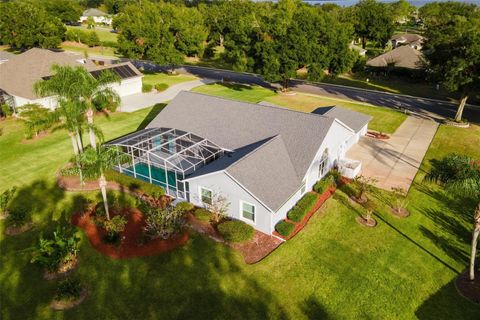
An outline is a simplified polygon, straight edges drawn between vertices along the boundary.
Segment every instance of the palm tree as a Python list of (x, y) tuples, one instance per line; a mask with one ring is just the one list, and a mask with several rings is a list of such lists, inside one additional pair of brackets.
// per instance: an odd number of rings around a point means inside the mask
[(107, 194), (106, 189), (107, 183), (104, 172), (119, 163), (124, 163), (130, 161), (130, 157), (121, 153), (117, 147), (106, 146), (100, 145), (98, 149), (88, 148), (80, 157), (80, 162), (82, 166), (82, 170), (86, 177), (98, 179), (99, 188), (100, 187), (107, 219), (110, 220), (109, 209), (107, 199)]
[(479, 235), (480, 235), (480, 161), (471, 158), (467, 156), (456, 154), (452, 154), (445, 157), (437, 163), (425, 179), (431, 181), (443, 184), (447, 190), (458, 195), (470, 197), (478, 202), (473, 215), (473, 226), (471, 246), (471, 252), (469, 272), (469, 277), (472, 282), (475, 278), (475, 261)]
[(107, 85), (120, 81), (119, 76), (107, 70), (100, 73), (95, 79), (86, 69), (77, 67), (75, 71), (77, 74), (75, 83), (77, 87), (79, 97), (83, 104), (88, 123), (89, 131), (90, 143), (93, 148), (96, 149), (96, 132), (99, 133), (99, 131), (94, 125), (94, 120), (93, 118), (95, 110), (114, 105), (118, 105), (120, 101), (120, 98), (116, 92)]
[(52, 114), (53, 122), (57, 124), (53, 126), (53, 130), (65, 129), (66, 130), (71, 141), (75, 156), (79, 156), (83, 151), (83, 143), (80, 137), (81, 129), (83, 122), (84, 117), (83, 116), (81, 107), (78, 101), (64, 100), (60, 100), (56, 109)]

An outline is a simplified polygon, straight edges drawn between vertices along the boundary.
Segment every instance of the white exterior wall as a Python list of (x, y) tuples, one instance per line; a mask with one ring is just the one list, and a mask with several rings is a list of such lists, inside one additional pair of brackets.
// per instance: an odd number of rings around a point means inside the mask
[[(122, 97), (142, 92), (142, 76), (122, 80), (120, 84), (117, 83), (109, 85), (120, 97)], [(26, 104), (36, 103), (44, 107), (52, 110), (56, 108), (57, 104), (57, 100), (54, 96), (32, 100), (25, 98), (17, 96), (13, 96), (15, 103), (15, 107), (20, 107)]]
[[(202, 206), (200, 194), (200, 186), (211, 190), (215, 193), (220, 194), (228, 199), (230, 203), (228, 211), (228, 215), (233, 218), (240, 220), (267, 234), (271, 234), (270, 221), (272, 214), (270, 210), (256, 199), (250, 193), (224, 172), (216, 173), (199, 177), (188, 180), (189, 184), (190, 202), (198, 206)], [(243, 218), (240, 211), (241, 209), (240, 202), (243, 201), (255, 205), (255, 223)]]
[[(95, 23), (100, 24), (104, 24), (111, 25), (112, 23), (112, 18), (111, 18), (107, 16), (93, 16), (93, 19)], [(83, 23), (84, 22), (88, 19), (88, 16), (81, 16), (79, 22)]]
[[(319, 179), (319, 167), (324, 151), (328, 148), (329, 159), (327, 166), (327, 172), (332, 169), (338, 159), (343, 157), (344, 153), (346, 152), (345, 147), (347, 141), (353, 137), (356, 137), (354, 133), (338, 122), (334, 122), (326, 136), (323, 143), (317, 153), (304, 178), (306, 185), (306, 192), (311, 191), (314, 185)], [(302, 198), (301, 187), (297, 191), (272, 217), (272, 221), (271, 232), (273, 232), (276, 223), (283, 219), (285, 219), (289, 210)]]
[(109, 85), (110, 87), (118, 93), (120, 97), (122, 97), (142, 92), (142, 76), (137, 76), (139, 77), (130, 78), (123, 80), (122, 80), (120, 84), (116, 83)]

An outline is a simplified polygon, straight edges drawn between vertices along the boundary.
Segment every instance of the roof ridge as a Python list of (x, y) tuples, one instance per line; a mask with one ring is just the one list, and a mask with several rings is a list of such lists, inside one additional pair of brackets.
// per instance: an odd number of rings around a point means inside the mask
[(244, 160), (256, 153), (258, 151), (269, 145), (273, 142), (277, 140), (281, 142), (285, 150), (285, 152), (288, 158), (290, 166), (298, 179), (298, 175), (296, 171), (292, 161), (289, 153), (281, 136), (281, 134), (278, 134), (271, 137), (264, 139), (266, 141), (243, 156), (236, 161), (235, 161), (224, 169), (226, 171), (229, 169), (234, 167), (240, 163)]
[(306, 112), (295, 110), (289, 109), (288, 107), (278, 106), (268, 105), (264, 105), (256, 103), (249, 102), (223, 97), (197, 92), (191, 91), (187, 91), (183, 90), (180, 92), (184, 93), (193, 94), (209, 97), (216, 98), (222, 100), (237, 102), (257, 107), (264, 107), (278, 110), (289, 111), (289, 112), (301, 114), (311, 116), (321, 117), (326, 119), (330, 119), (330, 118), (322, 115), (309, 113), (310, 112)]

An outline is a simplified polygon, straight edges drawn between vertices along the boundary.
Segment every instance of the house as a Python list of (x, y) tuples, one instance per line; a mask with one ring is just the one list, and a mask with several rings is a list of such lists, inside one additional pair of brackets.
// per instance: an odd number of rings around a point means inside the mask
[(390, 67), (407, 69), (414, 70), (423, 69), (423, 61), (424, 63), (423, 55), (420, 51), (416, 50), (409, 46), (401, 46), (397, 48), (378, 56), (367, 61), (366, 66), (374, 68), (385, 68)]
[(80, 18), (79, 22), (82, 23), (86, 21), (91, 16), (96, 24), (100, 24), (111, 25), (112, 23), (112, 18), (106, 13), (100, 10), (93, 8), (89, 8), (83, 12), (81, 17)]
[(63, 52), (58, 52), (45, 49), (33, 48), (21, 54), (16, 55), (0, 65), (0, 101), (4, 101), (10, 104), (14, 108), (20, 107), (25, 104), (36, 103), (53, 110), (56, 106), (58, 100), (54, 97), (40, 97), (35, 94), (33, 88), (35, 82), (51, 76), (51, 68), (53, 64), (75, 66), (83, 66), (96, 78), (102, 70), (109, 70), (117, 74), (121, 78), (121, 82), (110, 85), (121, 97), (141, 92), (142, 84), (142, 74), (130, 62), (108, 65), (97, 65), (93, 61), (84, 58), (79, 54)]
[(349, 48), (352, 50), (353, 50), (357, 51), (360, 56), (365, 56), (367, 51), (367, 50), (362, 48), (362, 47), (356, 45), (352, 42), (353, 43), (349, 44)]
[(229, 203), (228, 215), (245, 222), (267, 234), (271, 234), (277, 222), (285, 218), (287, 213), (307, 191), (341, 160), (345, 159), (345, 153), (366, 131), (370, 117), (364, 115), (357, 119), (357, 113), (337, 107), (323, 114), (305, 113), (278, 107), (247, 103), (190, 92), (181, 92), (144, 129), (113, 140), (107, 144), (117, 146), (132, 159), (127, 163), (120, 164), (115, 168), (120, 172), (163, 187), (169, 195), (202, 206), (209, 203), (219, 195), (226, 198)]
[(397, 48), (401, 46), (408, 46), (416, 50), (421, 50), (423, 46), (424, 38), (423, 36), (416, 34), (402, 33), (404, 34), (397, 34), (393, 36), (390, 40), (393, 48)]

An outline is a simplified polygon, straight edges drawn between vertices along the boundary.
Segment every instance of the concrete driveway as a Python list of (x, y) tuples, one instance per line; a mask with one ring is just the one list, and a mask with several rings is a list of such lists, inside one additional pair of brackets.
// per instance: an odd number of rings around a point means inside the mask
[(168, 102), (174, 98), (181, 91), (188, 91), (194, 88), (199, 86), (216, 82), (216, 80), (208, 79), (200, 79), (181, 83), (174, 85), (162, 92), (139, 93), (123, 97), (122, 97), (120, 106), (119, 111), (126, 112), (132, 112), (155, 105), (155, 104)]
[(438, 125), (436, 122), (426, 119), (410, 116), (404, 122), (390, 138), (386, 140), (379, 140), (367, 137), (361, 138), (358, 144), (354, 145), (347, 153), (347, 157), (353, 159), (362, 161), (362, 175), (374, 178), (378, 180), (377, 186), (384, 189), (389, 190), (393, 187), (398, 187), (408, 191), (433, 138), (436, 132)]

